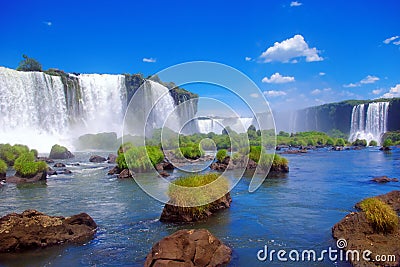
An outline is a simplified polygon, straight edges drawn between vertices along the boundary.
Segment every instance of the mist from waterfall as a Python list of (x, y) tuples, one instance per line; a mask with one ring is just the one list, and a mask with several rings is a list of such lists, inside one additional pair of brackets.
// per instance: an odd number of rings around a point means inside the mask
[(375, 103), (363, 104), (357, 105), (353, 107), (351, 118), (351, 127), (349, 141), (352, 142), (358, 139), (366, 139), (368, 144), (373, 140), (380, 144), (382, 136), (387, 130), (387, 122), (389, 106), (389, 102), (373, 102)]

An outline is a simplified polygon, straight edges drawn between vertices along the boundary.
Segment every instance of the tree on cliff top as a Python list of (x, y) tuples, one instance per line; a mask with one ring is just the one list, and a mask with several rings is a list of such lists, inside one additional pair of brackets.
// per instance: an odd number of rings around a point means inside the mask
[(18, 71), (42, 71), (42, 65), (36, 60), (32, 58), (30, 58), (26, 55), (25, 54), (21, 56), (25, 59), (20, 62), (18, 67), (17, 68)]

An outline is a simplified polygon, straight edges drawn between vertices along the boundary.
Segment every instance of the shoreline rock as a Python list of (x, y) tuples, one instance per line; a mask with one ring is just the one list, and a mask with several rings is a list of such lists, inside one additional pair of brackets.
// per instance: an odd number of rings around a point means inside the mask
[(225, 266), (230, 262), (231, 258), (232, 250), (224, 244), (207, 230), (205, 229), (185, 229), (177, 231), (173, 234), (166, 237), (156, 243), (148, 254), (144, 266), (147, 267), (156, 266), (160, 267), (175, 266), (191, 266), (195, 267), (214, 266)]
[(91, 239), (96, 231), (97, 226), (93, 219), (86, 213), (81, 213), (70, 217), (50, 216), (35, 210), (26, 210), (20, 214), (16, 213), (12, 213), (0, 218), (0, 252), (16, 252), (30, 249), (46, 247), (61, 244), (67, 242), (81, 243)]
[(182, 223), (186, 223), (205, 220), (213, 214), (220, 210), (224, 209), (229, 208), (232, 201), (231, 197), (229, 192), (221, 198), (207, 205), (209, 206), (200, 212), (201, 213), (195, 212), (197, 213), (191, 212), (198, 207), (183, 207), (171, 205), (167, 203), (164, 207), (159, 221), (163, 222)]
[[(396, 255), (396, 262), (367, 262), (360, 257), (360, 261), (351, 262), (353, 266), (358, 267), (365, 266), (369, 266), (373, 267), (378, 266), (399, 266), (400, 262), (400, 225), (390, 233), (378, 233), (367, 219), (365, 212), (361, 211), (359, 212), (352, 212), (344, 217), (341, 221), (334, 225), (332, 229), (332, 235), (336, 240), (341, 239), (345, 239), (347, 243), (345, 250), (357, 250), (361, 253), (366, 250), (370, 250), (372, 253), (369, 258), (372, 259), (377, 255)], [(380, 195), (376, 197), (393, 208), (398, 214), (400, 211), (400, 191), (393, 191), (383, 195)], [(356, 209), (361, 209), (360, 202), (355, 205)]]

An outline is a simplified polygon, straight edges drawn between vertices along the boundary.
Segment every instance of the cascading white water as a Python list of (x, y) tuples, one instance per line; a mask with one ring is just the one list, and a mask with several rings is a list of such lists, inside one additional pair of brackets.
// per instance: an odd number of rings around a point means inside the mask
[(55, 142), (68, 127), (68, 123), (67, 108), (65, 102), (64, 91), (64, 87), (60, 77), (52, 76), (39, 72), (21, 72), (2, 67), (0, 68), (0, 142), (21, 143), (28, 144), (38, 149), (42, 149), (49, 146), (52, 141)]
[(224, 127), (222, 126), (223, 124), (222, 119), (202, 118), (198, 119), (197, 120), (197, 127), (199, 132), (205, 134), (213, 132), (213, 133), (220, 134), (222, 133)]
[[(123, 122), (123, 117), (126, 111), (127, 91), (124, 75), (94, 74), (83, 74), (77, 75), (69, 74), (67, 82), (59, 76), (53, 76), (40, 72), (22, 72), (6, 68), (0, 66), (0, 143), (19, 143), (26, 144), (43, 152), (48, 152), (53, 144), (60, 143), (71, 147), (73, 139), (87, 133), (110, 132), (121, 133)], [(198, 102), (185, 101), (179, 110), (175, 110), (175, 102), (167, 87), (153, 81), (147, 80), (138, 101), (139, 105), (135, 109), (136, 115), (142, 119), (146, 119), (146, 128), (153, 129), (166, 126), (178, 132), (185, 122), (193, 118), (195, 111), (194, 105)], [(138, 125), (134, 123), (132, 133), (142, 134), (143, 130), (137, 130)]]
[(208, 133), (213, 132), (217, 134), (221, 134), (224, 128), (225, 127), (229, 127), (233, 130), (238, 133), (242, 133), (246, 132), (249, 127), (253, 124), (254, 120), (253, 118), (224, 118), (220, 119), (208, 118), (200, 118), (198, 119), (197, 120), (197, 127), (199, 132), (207, 134)]
[(82, 114), (80, 114), (80, 118), (85, 126), (83, 131), (94, 133), (110, 131), (116, 131), (121, 125), (126, 105), (126, 93), (125, 78), (123, 75), (95, 74), (82, 74), (78, 76), (81, 94), (80, 104), (82, 107)]
[(357, 139), (366, 139), (368, 144), (373, 140), (377, 141), (380, 145), (382, 135), (387, 131), (387, 121), (389, 105), (389, 102), (377, 102), (373, 103), (369, 103), (365, 113), (365, 105), (363, 104), (357, 105), (353, 107), (351, 121), (351, 126), (349, 142), (353, 142)]

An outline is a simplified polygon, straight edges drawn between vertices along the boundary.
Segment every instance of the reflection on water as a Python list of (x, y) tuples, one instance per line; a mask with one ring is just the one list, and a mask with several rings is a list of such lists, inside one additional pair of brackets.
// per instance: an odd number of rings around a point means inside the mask
[[(158, 222), (164, 204), (151, 198), (140, 189), (134, 180), (120, 180), (107, 175), (107, 170), (112, 166), (105, 163), (97, 164), (88, 162), (90, 153), (79, 153), (76, 158), (70, 161), (63, 161), (73, 173), (69, 175), (52, 176), (46, 182), (26, 185), (17, 185), (7, 184), (0, 189), (0, 216), (13, 212), (21, 212), (26, 209), (34, 209), (53, 215), (67, 216), (83, 212), (90, 214), (98, 224), (99, 228), (95, 238), (83, 246), (65, 245), (60, 247), (33, 251), (20, 254), (0, 255), (0, 266), (143, 266), (144, 260), (152, 245), (163, 237), (183, 228), (206, 228), (227, 244), (233, 248), (233, 259), (230, 266), (283, 266), (280, 262), (258, 262), (255, 254), (267, 244), (270, 249), (308, 249), (323, 250), (334, 244), (331, 234), (331, 227), (353, 209), (354, 204), (365, 197), (400, 189), (400, 183), (376, 184), (369, 181), (374, 176), (385, 175), (392, 177), (400, 177), (400, 150), (396, 149), (387, 154), (373, 148), (359, 151), (314, 151), (300, 155), (284, 155), (289, 159), (290, 171), (285, 179), (276, 177), (266, 180), (256, 192), (249, 193), (248, 188), (251, 176), (245, 175), (231, 193), (233, 201), (230, 209), (219, 212), (206, 221), (185, 225), (178, 225)], [(291, 266), (347, 266), (347, 263), (334, 263), (328, 261), (316, 263), (284, 263)], [(175, 170), (168, 179), (175, 179), (183, 173)], [(226, 175), (238, 179), (238, 173), (230, 170)], [(140, 177), (146, 181), (146, 174)], [(78, 162), (79, 166), (71, 165)]]

